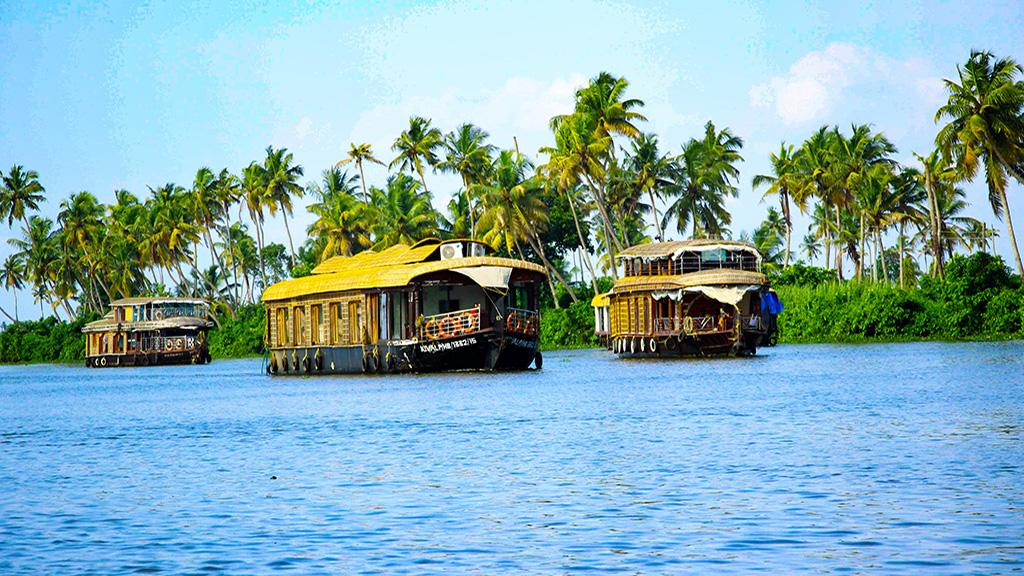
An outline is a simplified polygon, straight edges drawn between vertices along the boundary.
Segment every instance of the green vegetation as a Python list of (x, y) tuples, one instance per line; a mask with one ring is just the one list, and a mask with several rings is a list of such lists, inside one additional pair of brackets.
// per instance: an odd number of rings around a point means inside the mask
[(919, 287), (904, 290), (895, 285), (857, 281), (820, 283), (813, 273), (803, 273), (798, 281), (778, 282), (776, 289), (786, 309), (779, 317), (780, 342), (858, 342), (870, 340), (911, 340), (932, 339), (953, 340), (1018, 338), (1024, 336), (1024, 294), (1019, 277), (1010, 274), (1002, 259), (981, 252), (967, 257), (956, 255), (946, 265), (946, 276), (942, 279), (923, 278)]
[(7, 326), (0, 334), (0, 363), (83, 362), (85, 357), (85, 340), (80, 331), (86, 322), (95, 319), (94, 317), (81, 318), (69, 323), (60, 321), (52, 316), (39, 321), (24, 321)]
[[(0, 215), (12, 230), (14, 252), (1, 263), (0, 282), (15, 295), (13, 312), (0, 307), (0, 313), (15, 324), (4, 332), (35, 342), (55, 331), (40, 324), (17, 323), (18, 290), (29, 291), (41, 313), (77, 323), (81, 317), (105, 313), (108, 302), (119, 297), (178, 294), (208, 298), (221, 328), (213, 336), (214, 356), (238, 356), (257, 352), (260, 346), (258, 300), (265, 286), (285, 278), (304, 275), (325, 259), (432, 237), (479, 239), (503, 255), (539, 261), (548, 271), (543, 346), (582, 346), (593, 342), (588, 301), (604, 276), (618, 277), (614, 256), (628, 246), (673, 237), (732, 238), (726, 200), (738, 197), (744, 139), (710, 121), (673, 154), (644, 128), (643, 101), (629, 96), (629, 81), (602, 71), (576, 93), (571, 109), (551, 119), (552, 142), (531, 158), (517, 147), (499, 149), (484, 129), (465, 122), (447, 133), (426, 117), (414, 116), (390, 146), (393, 158), (380, 159), (368, 143), (351, 143), (345, 157), (322, 172), (319, 181), (302, 183), (306, 171), (288, 150), (272, 148), (237, 172), (199, 167), (188, 188), (171, 182), (149, 188), (143, 197), (121, 189), (106, 206), (89, 192), (78, 192), (61, 201), (55, 219), (36, 214), (47, 193), (38, 174), (17, 164), (1, 176)], [(753, 176), (751, 186), (777, 202), (754, 232), (736, 235), (757, 244), (788, 308), (782, 324), (789, 341), (871, 338), (965, 338), (1013, 333), (1017, 279), (998, 283), (982, 273), (984, 292), (959, 292), (975, 271), (958, 271), (958, 253), (986, 253), (998, 228), (964, 215), (968, 206), (960, 182), (984, 180), (994, 217), (1003, 222), (1018, 274), (1024, 274), (1009, 208), (1010, 183), (1024, 180), (1024, 70), (1013, 60), (973, 51), (954, 79), (946, 80), (947, 100), (937, 111), (935, 148), (915, 155), (917, 166), (899, 165), (895, 143), (869, 125), (821, 126), (798, 145), (782, 143), (771, 155), (771, 173)], [(442, 212), (435, 204), (428, 180), (439, 171), (458, 175), (461, 183)], [(313, 220), (297, 250), (289, 219), (304, 195)], [(801, 246), (793, 247), (793, 210), (811, 218)], [(49, 352), (11, 353), (4, 362), (71, 354), (55, 343)], [(287, 235), (287, 245), (266, 242), (266, 229), (279, 217)], [(380, 182), (368, 182), (364, 169), (368, 163), (388, 167)], [(852, 268), (853, 282), (842, 283)], [(822, 268), (808, 266), (821, 257)]]

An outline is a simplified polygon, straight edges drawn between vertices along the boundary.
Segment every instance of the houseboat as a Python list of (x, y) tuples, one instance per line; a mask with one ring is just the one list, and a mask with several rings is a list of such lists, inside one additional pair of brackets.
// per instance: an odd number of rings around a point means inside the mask
[(592, 302), (595, 313), (595, 330), (598, 337), (610, 350), (621, 356), (643, 357), (730, 354), (737, 355), (753, 355), (758, 346), (775, 344), (776, 316), (783, 308), (761, 270), (761, 254), (750, 243), (719, 240), (690, 240), (652, 243), (634, 246), (623, 251), (616, 257), (624, 273), (609, 292), (595, 296)]
[(82, 330), (86, 338), (86, 366), (103, 367), (209, 363), (211, 358), (208, 349), (207, 332), (214, 324), (208, 319), (209, 309), (205, 300), (189, 298), (125, 298), (111, 302), (111, 309), (103, 318), (85, 325)]
[(461, 370), (523, 370), (533, 364), (540, 369), (538, 291), (546, 277), (544, 267), (525, 261), (491, 256), (488, 245), (475, 241), (426, 239), (411, 246), (396, 245), (379, 252), (366, 251), (350, 257), (333, 257), (319, 264), (309, 276), (286, 280), (268, 287), (262, 297), (266, 310), (267, 372), (281, 375), (414, 372)]

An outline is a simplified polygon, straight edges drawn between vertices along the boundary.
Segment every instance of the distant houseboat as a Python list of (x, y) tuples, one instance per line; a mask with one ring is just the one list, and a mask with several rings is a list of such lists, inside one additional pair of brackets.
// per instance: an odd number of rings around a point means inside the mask
[(522, 370), (534, 363), (540, 368), (538, 290), (545, 278), (544, 267), (524, 261), (490, 256), (487, 245), (470, 240), (448, 241), (426, 239), (411, 246), (397, 245), (380, 252), (366, 251), (351, 257), (334, 257), (318, 265), (309, 276), (287, 280), (268, 287), (263, 294), (267, 321), (265, 336), (270, 354), (267, 369), (270, 374), (323, 374), (463, 370)]
[(595, 312), (595, 332), (611, 351), (623, 356), (672, 356), (726, 354), (745, 355), (754, 354), (758, 346), (774, 344), (777, 314), (782, 307), (761, 270), (761, 255), (752, 244), (718, 240), (692, 240), (643, 244), (626, 249), (617, 256), (625, 273), (608, 293), (596, 295), (592, 302)]
[(86, 337), (86, 366), (94, 367), (163, 365), (168, 364), (208, 363), (210, 359), (206, 334), (213, 324), (208, 318), (208, 305), (204, 300), (187, 298), (125, 298), (111, 303), (111, 310), (101, 319), (83, 326), (83, 332)]

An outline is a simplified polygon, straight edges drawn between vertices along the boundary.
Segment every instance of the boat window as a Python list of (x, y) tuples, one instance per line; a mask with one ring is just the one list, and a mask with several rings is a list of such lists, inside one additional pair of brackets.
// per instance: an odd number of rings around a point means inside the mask
[(318, 304), (311, 305), (311, 344), (316, 345), (321, 343), (321, 331), (323, 323), (322, 314), (322, 305)]
[(282, 346), (287, 345), (288, 341), (287, 320), (287, 310), (285, 307), (281, 307), (276, 310), (277, 318), (277, 345)]
[(348, 344), (360, 344), (361, 340), (363, 328), (362, 309), (362, 303), (358, 301), (352, 301), (348, 303), (349, 327), (349, 335)]
[(304, 327), (303, 308), (300, 306), (295, 306), (293, 310), (293, 341), (295, 345), (301, 345), (304, 340), (304, 333), (305, 325)]
[(341, 326), (340, 309), (338, 303), (329, 303), (329, 343), (333, 345), (338, 343), (339, 330), (340, 324)]

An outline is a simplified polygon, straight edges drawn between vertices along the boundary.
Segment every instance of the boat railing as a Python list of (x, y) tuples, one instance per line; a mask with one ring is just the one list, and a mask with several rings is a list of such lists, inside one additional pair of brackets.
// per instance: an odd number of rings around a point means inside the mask
[[(692, 335), (700, 335), (732, 332), (735, 327), (735, 316), (727, 314), (692, 316), (684, 316), (680, 318), (655, 318), (653, 326), (655, 335), (675, 335), (679, 334)], [(643, 336), (649, 335), (643, 332), (628, 331), (622, 335), (634, 336), (632, 335)]]
[(419, 336), (421, 340), (438, 340), (475, 332), (479, 331), (481, 327), (481, 309), (479, 303), (472, 308), (443, 313), (424, 317), (419, 329)]
[(138, 352), (171, 352), (187, 350), (194, 350), (200, 348), (200, 342), (196, 337), (190, 336), (159, 336), (155, 337), (142, 338), (139, 342)]
[(540, 321), (540, 316), (538, 312), (524, 309), (512, 308), (508, 308), (505, 323), (506, 332), (530, 336), (534, 336), (539, 333)]
[(742, 329), (749, 331), (764, 331), (767, 327), (764, 321), (760, 315), (740, 315)]

